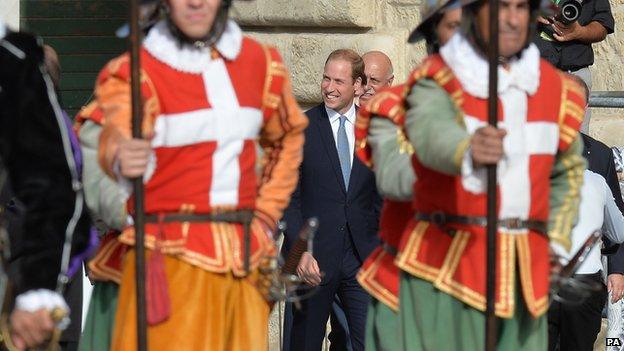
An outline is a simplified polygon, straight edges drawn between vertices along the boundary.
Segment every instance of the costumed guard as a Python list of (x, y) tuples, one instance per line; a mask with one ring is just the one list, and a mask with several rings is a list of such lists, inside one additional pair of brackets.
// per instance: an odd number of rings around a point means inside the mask
[[(367, 317), (366, 348), (372, 350), (399, 350), (399, 270), (394, 262), (401, 237), (408, 222), (415, 214), (411, 203), (415, 178), (411, 162), (414, 151), (412, 146), (406, 138), (402, 124), (405, 118), (404, 100), (402, 94), (409, 87), (404, 84), (399, 86), (383, 90), (373, 97), (371, 101), (360, 109), (355, 127), (356, 145), (356, 153), (364, 163), (374, 168), (379, 193), (385, 198), (380, 219), (380, 236), (382, 243), (365, 261), (358, 275), (358, 281), (372, 297)], [(457, 26), (461, 15), (461, 8), (458, 1), (426, 1), (421, 11), (423, 19), (410, 36), (409, 42), (414, 43), (424, 38), (427, 44), (427, 51), (432, 54), (438, 51), (440, 46), (447, 42)], [(452, 31), (443, 31), (449, 27)], [(392, 170), (389, 177), (387, 170)]]
[(63, 116), (52, 81), (44, 64), (44, 52), (40, 41), (28, 34), (13, 32), (0, 22), (0, 244), (1, 251), (0, 294), (4, 308), (0, 322), (3, 346), (10, 350), (40, 348), (59, 341), (60, 333), (68, 323), (69, 309), (62, 295), (65, 285), (81, 266), (81, 258), (76, 256), (89, 246), (89, 218), (83, 198), (82, 185), (80, 181), (81, 159), (78, 146), (68, 121)]
[[(486, 194), (485, 165), (498, 163), (498, 221), (497, 269), (495, 313), (498, 318), (497, 348), (503, 350), (545, 350), (547, 346), (547, 325), (545, 315), (549, 302), (550, 251), (564, 256), (570, 248), (570, 232), (576, 218), (585, 163), (581, 155), (582, 144), (578, 132), (585, 104), (583, 92), (578, 85), (540, 58), (537, 48), (529, 42), (530, 33), (539, 5), (538, 1), (513, 0), (501, 2), (499, 14), (500, 33), (499, 38), (500, 55), (498, 93), (500, 129), (487, 126), (488, 64), (485, 58), (488, 44), (488, 4), (484, 1), (469, 2), (463, 9), (461, 30), (436, 54), (429, 57), (410, 75), (408, 86), (401, 94), (406, 118), (394, 121), (403, 127), (414, 150), (413, 166), (417, 179), (414, 185), (413, 207), (416, 212), (402, 236), (396, 263), (401, 270), (400, 293), (400, 348), (404, 350), (468, 350), (483, 349), (485, 344), (485, 316)], [(393, 170), (384, 170), (390, 178)]]
[[(200, 350), (263, 350), (267, 346), (269, 305), (255, 285), (261, 277), (258, 268), (261, 259), (277, 254), (272, 234), (296, 184), (307, 121), (294, 99), (287, 72), (277, 51), (244, 36), (238, 26), (227, 18), (231, 0), (188, 3), (184, 0), (163, 1), (164, 18), (150, 29), (141, 47), (141, 85), (144, 108), (143, 139), (130, 139), (130, 67), (127, 53), (111, 61), (101, 72), (96, 84), (97, 103), (104, 113), (104, 126), (100, 139), (99, 160), (108, 175), (123, 185), (130, 178), (142, 176), (145, 184), (146, 242), (148, 249), (146, 273), (148, 343), (161, 349)], [(111, 350), (130, 350), (136, 348), (135, 252), (131, 248), (124, 256), (118, 271), (121, 280)], [(126, 227), (117, 240), (127, 245), (134, 245), (134, 227)], [(251, 237), (248, 251), (245, 238)], [(134, 199), (130, 195), (128, 210)]]

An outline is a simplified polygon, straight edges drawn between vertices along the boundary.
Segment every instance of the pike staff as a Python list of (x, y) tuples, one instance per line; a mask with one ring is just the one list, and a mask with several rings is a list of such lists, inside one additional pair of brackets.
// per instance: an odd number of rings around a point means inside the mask
[[(487, 166), (487, 231), (486, 280), (486, 332), (485, 339), (486, 351), (494, 351), (496, 347), (495, 287), (496, 281), (496, 252), (498, 224), (497, 211), (497, 164)], [(499, 6), (498, 0), (489, 0), (489, 43), (488, 48), (489, 78), (488, 119), (488, 123), (495, 128), (497, 127), (498, 117), (498, 74), (499, 52), (498, 38), (499, 28), (498, 20)]]
[[(147, 351), (147, 326), (145, 276), (145, 230), (144, 193), (143, 176), (133, 178), (134, 210), (134, 220), (136, 247), (136, 279), (137, 333), (138, 351)], [(130, 0), (130, 17), (129, 21), (130, 25), (131, 77), (131, 99), (132, 121), (132, 137), (137, 139), (142, 138), (142, 128), (143, 110), (140, 86), (140, 57), (139, 53), (141, 44), (141, 31), (139, 21), (139, 0)]]

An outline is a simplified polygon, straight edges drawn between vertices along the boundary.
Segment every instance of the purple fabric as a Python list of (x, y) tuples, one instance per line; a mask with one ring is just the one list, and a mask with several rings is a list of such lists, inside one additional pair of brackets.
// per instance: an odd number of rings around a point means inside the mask
[[(86, 249), (82, 252), (75, 255), (71, 258), (69, 268), (67, 273), (68, 277), (72, 277), (81, 267), (83, 261), (89, 258), (95, 251), (99, 243), (98, 233), (95, 227), (91, 227), (89, 234), (89, 243)], [(65, 123), (68, 133), (71, 145), (73, 155), (79, 177), (82, 177), (82, 155), (78, 139), (73, 129), (71, 120), (65, 111), (62, 111)]]
[(82, 266), (82, 262), (87, 260), (95, 251), (99, 245), (98, 232), (95, 227), (91, 226), (89, 234), (89, 243), (87, 247), (83, 252), (73, 256), (70, 261), (70, 263), (67, 275), (72, 278), (76, 272), (77, 273)]
[(67, 129), (73, 153), (74, 158), (79, 175), (82, 176), (82, 155), (79, 142), (77, 137), (74, 131), (72, 126), (72, 122), (66, 112), (62, 111), (64, 119)]

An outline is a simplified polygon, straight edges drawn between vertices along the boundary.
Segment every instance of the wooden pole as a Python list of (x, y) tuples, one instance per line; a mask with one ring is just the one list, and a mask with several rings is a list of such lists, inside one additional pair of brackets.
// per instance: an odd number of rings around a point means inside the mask
[[(498, 223), (497, 214), (497, 165), (487, 165), (487, 244), (486, 269), (486, 351), (492, 351), (496, 350), (497, 332), (495, 309), (496, 264), (496, 250)], [(498, 16), (499, 0), (489, 0), (489, 41), (488, 46), (489, 80), (488, 121), (491, 126), (497, 127), (498, 117), (498, 96), (497, 92), (498, 88), (499, 36)]]
[[(134, 216), (136, 260), (136, 286), (137, 316), (137, 335), (138, 351), (147, 351), (147, 330), (146, 307), (145, 278), (145, 253), (144, 230), (145, 221), (144, 204), (144, 195), (143, 176), (133, 179), (134, 209)], [(130, 0), (130, 38), (131, 60), (131, 90), (132, 112), (132, 138), (142, 138), (142, 129), (143, 109), (141, 95), (140, 70), (140, 63), (141, 31), (139, 25), (139, 0)]]

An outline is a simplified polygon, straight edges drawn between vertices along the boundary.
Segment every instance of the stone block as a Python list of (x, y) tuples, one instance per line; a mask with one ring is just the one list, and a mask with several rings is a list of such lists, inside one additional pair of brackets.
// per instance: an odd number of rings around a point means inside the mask
[(616, 91), (620, 91), (624, 90), (624, 73), (622, 69), (624, 66), (624, 57), (613, 55), (605, 57), (599, 57), (595, 59), (595, 63), (590, 69), (592, 73), (592, 89), (596, 91), (603, 91), (607, 90)]
[(382, 5), (380, 24), (387, 28), (400, 28), (410, 30), (414, 29), (419, 24), (421, 17), (420, 11), (422, 1), (418, 0), (389, 0)]
[(608, 145), (609, 146), (624, 146), (624, 109), (602, 109), (594, 108), (592, 111), (592, 117), (590, 125), (590, 135)]
[(375, 18), (376, 0), (285, 0), (258, 0), (249, 2), (243, 1), (234, 2), (232, 14), (242, 26), (260, 26), (317, 27), (352, 27), (369, 28), (375, 26)]

